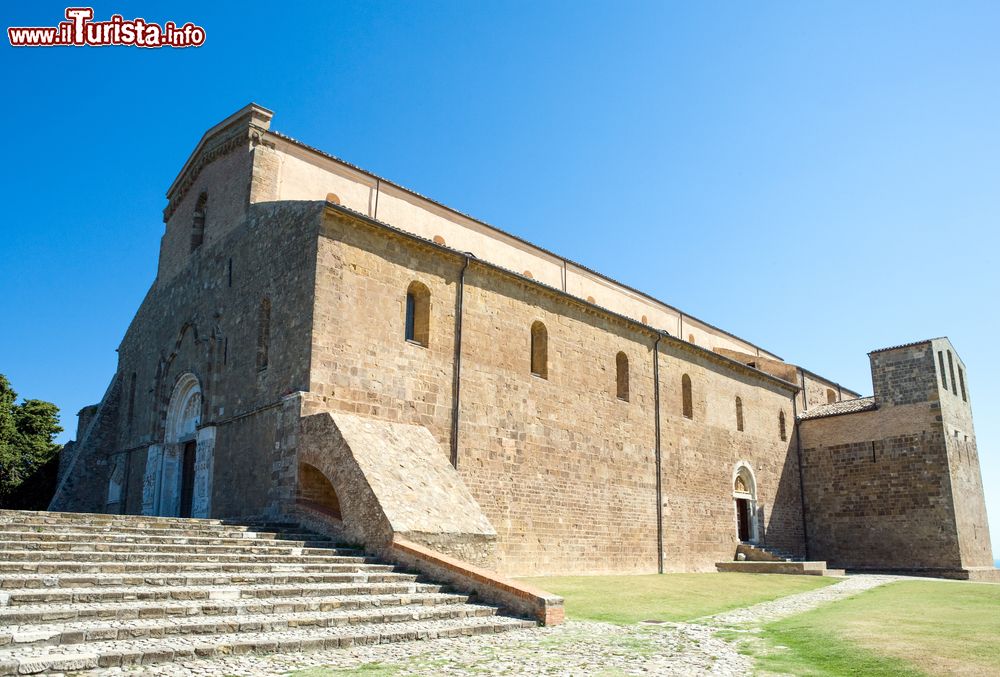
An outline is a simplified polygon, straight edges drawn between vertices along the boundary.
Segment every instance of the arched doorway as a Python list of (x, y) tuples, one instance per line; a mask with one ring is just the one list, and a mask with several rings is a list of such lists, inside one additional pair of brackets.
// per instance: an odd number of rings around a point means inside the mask
[(733, 495), (736, 517), (737, 536), (740, 541), (750, 543), (756, 542), (758, 538), (758, 526), (756, 516), (757, 512), (755, 479), (752, 471), (748, 464), (742, 462), (737, 465), (733, 475)]
[(202, 391), (198, 380), (192, 373), (186, 373), (179, 378), (171, 395), (167, 410), (164, 441), (163, 467), (160, 476), (160, 497), (158, 514), (172, 516), (191, 517), (192, 513), (198, 442), (197, 438), (202, 408)]

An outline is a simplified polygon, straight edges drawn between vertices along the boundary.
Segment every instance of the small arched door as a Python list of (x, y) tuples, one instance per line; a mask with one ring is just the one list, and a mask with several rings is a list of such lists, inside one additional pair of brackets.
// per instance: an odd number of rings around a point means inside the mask
[(752, 472), (747, 465), (741, 464), (737, 468), (733, 482), (733, 497), (735, 505), (737, 534), (739, 541), (747, 543), (756, 542), (757, 538), (756, 507), (756, 493), (755, 480)]

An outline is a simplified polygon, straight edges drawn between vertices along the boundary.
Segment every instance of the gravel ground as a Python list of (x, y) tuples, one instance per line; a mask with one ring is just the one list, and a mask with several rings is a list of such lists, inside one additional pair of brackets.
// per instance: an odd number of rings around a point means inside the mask
[[(517, 630), (507, 633), (409, 643), (368, 646), (287, 655), (238, 655), (141, 668), (146, 674), (266, 677), (307, 670), (306, 677), (329, 674), (400, 675), (685, 675), (746, 675), (753, 671), (752, 657), (741, 654), (732, 633), (751, 633), (765, 622), (802, 612), (898, 579), (890, 576), (856, 575), (831, 586), (685, 623), (642, 624), (626, 626), (572, 620), (558, 627)], [(106, 675), (121, 675), (125, 669), (102, 671)]]

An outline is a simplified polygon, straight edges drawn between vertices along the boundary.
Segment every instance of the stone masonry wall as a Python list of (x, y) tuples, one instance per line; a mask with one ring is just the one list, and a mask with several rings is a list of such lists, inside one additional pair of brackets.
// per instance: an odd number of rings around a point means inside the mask
[[(520, 573), (657, 571), (652, 335), (642, 329), (494, 269), (473, 265), (466, 274), (458, 470), (499, 535), (501, 571)], [(344, 216), (329, 215), (319, 244), (310, 389), (328, 409), (422, 425), (433, 433), (445, 454), (450, 444), (456, 283), (463, 258)], [(802, 550), (797, 468), (789, 445), (793, 435), (791, 389), (672, 338), (661, 342), (665, 520), (668, 569), (710, 569), (718, 559), (732, 559), (736, 542), (736, 518), (731, 486), (735, 464), (743, 458), (756, 473), (765, 537), (794, 550)], [(414, 279), (430, 289), (430, 338), (426, 348), (403, 340), (405, 292)], [(548, 379), (530, 374), (530, 327), (535, 320), (544, 322), (548, 333)], [(680, 423), (679, 373), (688, 370), (697, 388), (696, 424)], [(616, 354), (628, 355), (630, 390), (628, 402), (616, 397)], [(744, 395), (745, 433), (735, 434), (735, 396)], [(785, 409), (786, 441), (779, 440), (778, 411)]]
[(970, 405), (951, 384), (949, 369), (942, 375), (938, 353), (952, 352), (952, 362), (958, 358), (946, 338), (871, 353), (876, 410), (801, 421), (805, 491), (811, 555), (839, 566), (888, 569), (933, 569), (952, 573), (970, 566), (989, 566), (989, 543)]
[[(243, 223), (215, 242), (188, 255), (188, 269), (166, 281), (159, 281), (148, 293), (119, 348), (119, 372), (125, 381), (136, 375), (135, 395), (131, 406), (124, 394), (116, 448), (131, 453), (126, 494), (127, 512), (140, 512), (147, 447), (163, 440), (166, 410), (176, 380), (186, 371), (196, 375), (202, 390), (201, 426), (216, 425), (212, 516), (256, 515), (273, 508), (272, 471), (280, 421), (281, 396), (307, 387), (313, 275), (320, 206), (308, 203), (254, 204)], [(270, 298), (271, 314), (267, 368), (259, 369), (257, 361), (261, 298)]]
[[(933, 430), (931, 412), (913, 405), (890, 412), (874, 411), (802, 422), (804, 475), (810, 558), (826, 560), (835, 567), (890, 569), (959, 569), (961, 565), (951, 508), (952, 494), (945, 468), (946, 460), (944, 435)], [(913, 428), (923, 420), (926, 429)]]
[(191, 252), (191, 237), (195, 208), (201, 193), (207, 194), (204, 230), (203, 248), (218, 244), (232, 230), (244, 222), (247, 214), (253, 157), (249, 140), (244, 132), (241, 141), (237, 147), (203, 167), (197, 178), (177, 205), (167, 222), (161, 241), (157, 280), (164, 283), (187, 268)]
[[(973, 421), (971, 395), (969, 391), (969, 375), (956, 350), (947, 339), (936, 339), (930, 343), (936, 369), (936, 380), (940, 401), (942, 426), (947, 443), (949, 471), (954, 499), (955, 519), (962, 559), (964, 567), (993, 567), (992, 550), (986, 511), (979, 457)], [(945, 365), (942, 373), (941, 362)]]

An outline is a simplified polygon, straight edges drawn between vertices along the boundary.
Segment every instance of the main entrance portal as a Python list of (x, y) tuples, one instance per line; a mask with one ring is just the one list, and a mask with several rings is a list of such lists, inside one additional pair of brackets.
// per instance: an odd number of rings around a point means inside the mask
[(142, 513), (149, 515), (191, 517), (208, 517), (211, 512), (211, 503), (215, 434), (215, 427), (201, 425), (202, 393), (198, 379), (189, 372), (178, 378), (167, 407), (163, 441), (148, 446), (143, 483)]

